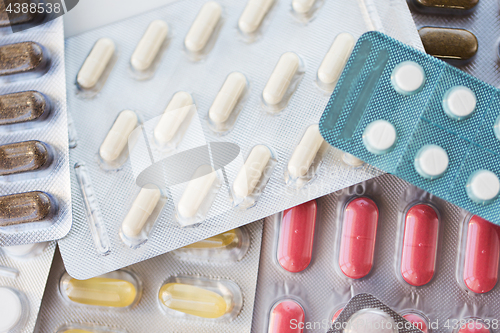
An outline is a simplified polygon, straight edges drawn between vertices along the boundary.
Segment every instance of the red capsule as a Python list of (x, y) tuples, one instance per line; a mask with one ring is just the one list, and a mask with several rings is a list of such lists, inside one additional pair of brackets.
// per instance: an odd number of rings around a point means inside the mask
[(493, 224), (485, 220), (478, 216), (473, 216), (470, 220), (468, 226), (463, 277), (465, 284), (470, 291), (480, 294), (488, 292), (494, 288), (498, 279), (498, 274), (500, 251), (500, 246), (499, 235), (500, 227)]
[(354, 279), (358, 279), (364, 277), (372, 270), (379, 212), (378, 208), (374, 201), (366, 197), (358, 197), (350, 202), (345, 209), (343, 220), (343, 225), (339, 258), (339, 265), (342, 272), (348, 277)]
[(484, 324), (477, 320), (474, 321), (466, 320), (466, 323), (461, 326), (459, 331), (457, 332), (460, 333), (491, 333), (491, 332)]
[(428, 333), (427, 321), (425, 320), (419, 315), (412, 313), (410, 313), (403, 316), (405, 319), (413, 324), (413, 326), (425, 333)]
[(277, 258), (280, 265), (286, 270), (294, 273), (299, 272), (307, 268), (311, 261), (313, 248), (314, 234), (317, 211), (317, 204), (315, 199), (284, 211), (280, 227), (277, 254)]
[(274, 306), (271, 312), (269, 323), (268, 333), (302, 333), (304, 326), (305, 314), (304, 310), (301, 305), (296, 302), (292, 300), (283, 300)]
[(435, 272), (439, 227), (439, 219), (437, 213), (431, 206), (424, 204), (417, 204), (410, 208), (406, 214), (404, 231), (403, 246), (401, 260), (401, 273), (404, 280), (409, 284), (413, 286), (422, 286), (430, 282)]

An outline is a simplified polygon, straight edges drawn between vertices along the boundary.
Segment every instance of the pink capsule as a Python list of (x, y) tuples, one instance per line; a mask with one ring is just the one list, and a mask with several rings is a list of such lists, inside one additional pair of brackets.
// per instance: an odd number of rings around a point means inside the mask
[(403, 316), (405, 319), (413, 324), (413, 326), (425, 333), (428, 333), (427, 321), (419, 315), (417, 315), (419, 314), (409, 313)]
[(273, 308), (270, 315), (269, 326), (268, 333), (302, 333), (304, 326), (305, 314), (304, 310), (301, 305), (296, 302), (292, 300), (283, 300), (276, 304)]
[(344, 275), (353, 279), (358, 279), (367, 276), (372, 268), (373, 264), (379, 211), (377, 206), (374, 201), (366, 197), (359, 197), (349, 202), (344, 211), (343, 222), (339, 259), (339, 266)]

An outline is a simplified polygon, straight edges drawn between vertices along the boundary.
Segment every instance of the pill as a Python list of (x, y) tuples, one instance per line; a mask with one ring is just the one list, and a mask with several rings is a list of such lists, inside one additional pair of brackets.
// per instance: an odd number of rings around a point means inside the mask
[(377, 120), (370, 123), (365, 129), (362, 137), (364, 145), (368, 151), (372, 153), (377, 155), (381, 155), (390, 152), (394, 147), (396, 143), (397, 139), (397, 134), (394, 125), (389, 122), (385, 120)]
[(211, 1), (204, 4), (193, 23), (184, 41), (185, 47), (192, 52), (200, 52), (207, 44), (207, 43), (214, 32), (221, 17), (222, 9), (218, 3), (214, 1)]
[(343, 310), (343, 308), (341, 308), (337, 310), (334, 314), (332, 318), (332, 322), (334, 322), (338, 317)]
[[(317, 72), (318, 79), (325, 84), (332, 84), (336, 82), (340, 76), (350, 56), (355, 44), (355, 39), (350, 33), (340, 33), (335, 39), (329, 50), (325, 56)], [(302, 2), (301, 0), (296, 2)]]
[(192, 285), (180, 283), (167, 283), (161, 287), (159, 294), (159, 298), (163, 305), (164, 305), (170, 309), (203, 318), (218, 318), (224, 315), (232, 308), (232, 304), (227, 304), (225, 299), (219, 294), (213, 291)]
[(21, 320), (23, 313), (23, 303), (19, 294), (16, 290), (8, 287), (0, 286), (0, 332), (11, 332), (18, 324)]
[(288, 163), (288, 167), (287, 168), (290, 175), (294, 178), (302, 177), (306, 175), (310, 168), (324, 140), (319, 131), (319, 125), (310, 125), (307, 129), (301, 140), (295, 149)]
[(44, 95), (36, 91), (27, 91), (25, 92), (21, 92), (3, 95), (0, 96), (0, 125), (7, 125), (27, 122), (36, 120), (47, 116), (50, 111), (50, 104)]
[(497, 139), (500, 140), (500, 115), (496, 120), (494, 126), (494, 132)]
[(294, 273), (302, 271), (308, 267), (311, 261), (312, 257), (316, 220), (317, 210), (317, 204), (316, 199), (283, 211), (282, 217), (280, 225), (277, 252), (277, 258), (281, 267), (290, 272)]
[(437, 13), (435, 14), (446, 12), (451, 10), (455, 13), (463, 12), (463, 15), (467, 13), (471, 10), (475, 8), (479, 1), (480, 0), (412, 0), (412, 1), (416, 8), (422, 11), (426, 12)]
[[(131, 306), (136, 300), (138, 293), (136, 286), (131, 282), (127, 280), (107, 277), (113, 275), (113, 273), (109, 273), (100, 277), (96, 277), (85, 280), (78, 280), (70, 277), (66, 273), (61, 280), (61, 292), (71, 301), (80, 304), (92, 306), (96, 306), (116, 308), (123, 308)], [(118, 271), (125, 274), (130, 274), (123, 271)]]
[(201, 241), (185, 246), (182, 248), (203, 249), (223, 248), (235, 243), (239, 243), (239, 241), (236, 229), (233, 229), (215, 236), (213, 236)]
[(463, 29), (432, 27), (424, 27), (419, 30), (419, 34), (426, 52), (427, 53), (435, 57), (445, 60), (449, 60), (465, 62), (472, 59), (477, 52), (478, 48), (478, 41), (475, 35), (469, 31)]
[(49, 153), (50, 149), (48, 145), (42, 142), (33, 140), (34, 141), (27, 141), (9, 144), (0, 146), (0, 176), (10, 175), (14, 174), (44, 170), (51, 164), (52, 159)]
[(424, 204), (418, 204), (411, 207), (407, 212), (405, 217), (403, 242), (401, 260), (401, 274), (404, 280), (409, 284), (413, 286), (422, 286), (430, 282), (434, 275), (435, 271), (438, 242), (439, 224), (439, 218), (436, 212), (431, 206)]
[(142, 188), (133, 203), (122, 223), (122, 231), (125, 236), (131, 238), (138, 237), (140, 234), (146, 222), (157, 205), (161, 196), (161, 192), (157, 186), (152, 184), (148, 184)]
[(0, 46), (0, 76), (36, 72), (44, 68), (48, 61), (48, 55), (40, 44), (33, 42), (24, 42)]
[(428, 328), (427, 321), (423, 318), (417, 314), (411, 313), (402, 316), (408, 321), (413, 324), (414, 327), (425, 333), (428, 333)]
[(404, 95), (411, 95), (416, 93), (420, 91), (424, 85), (425, 81), (425, 74), (422, 68), (418, 63), (411, 61), (406, 61), (397, 65), (394, 69), (391, 76), (391, 81), (392, 85), (397, 92)]
[(134, 111), (126, 110), (120, 113), (101, 145), (99, 151), (102, 159), (107, 162), (113, 162), (119, 157), (124, 149), (127, 145), (129, 136), (136, 127), (138, 122), (137, 116)]
[(227, 121), (236, 106), (240, 100), (247, 86), (247, 81), (245, 76), (238, 72), (232, 72), (227, 78), (215, 99), (209, 110), (209, 117), (215, 124), (221, 124)]
[(471, 116), (475, 109), (477, 100), (475, 95), (473, 91), (468, 88), (464, 86), (456, 86), (449, 89), (445, 94), (442, 102), (442, 106), (446, 114), (451, 118), (455, 120), (461, 120), (466, 119)]
[(281, 56), (266, 85), (263, 91), (263, 98), (266, 103), (272, 105), (279, 104), (283, 99), (283, 98), (299, 68), (300, 60), (296, 54), (292, 52), (287, 52)]
[(271, 157), (271, 151), (264, 145), (257, 145), (252, 150), (246, 160), (245, 163), (240, 170), (237, 175), (233, 185), (233, 189), (237, 197), (246, 197), (252, 194), (256, 186), (259, 182)]
[(193, 218), (198, 212), (202, 204), (206, 199), (208, 194), (217, 178), (216, 173), (210, 165), (203, 165), (196, 170), (192, 180), (190, 180), (178, 204), (178, 211), (181, 217), (188, 218)]
[[(298, 303), (296, 301), (287, 299), (288, 300), (283, 300), (274, 305), (271, 311), (270, 315), (268, 333), (302, 333), (305, 321), (305, 312), (302, 306)], [(293, 325), (294, 322), (297, 325)]]
[(500, 253), (500, 243), (499, 238), (500, 228), (478, 216), (473, 216), (468, 223), (464, 265), (463, 274), (463, 279), (465, 284), (468, 289), (475, 293), (481, 294), (491, 291), (495, 286), (498, 280), (498, 273)]
[(346, 325), (346, 329), (343, 330), (344, 333), (395, 333), (399, 332), (398, 327), (394, 321), (389, 314), (381, 310), (373, 308), (369, 308), (360, 310), (352, 315), (348, 321)]
[(457, 333), (491, 333), (490, 329), (479, 320), (469, 319), (464, 319), (465, 323), (460, 326), (460, 328)]
[(467, 194), (471, 200), (479, 204), (487, 204), (493, 201), (497, 198), (500, 191), (500, 182), (496, 174), (488, 170), (479, 170), (470, 175), (466, 185), (466, 190)]
[(38, 191), (34, 191), (32, 192), (28, 192), (2, 196), (0, 196), (0, 227), (15, 225), (41, 221), (49, 217), (55, 210), (55, 203), (51, 197), (46, 193)]
[(161, 20), (154, 20), (148, 27), (133, 53), (131, 59), (131, 64), (134, 69), (140, 71), (147, 70), (151, 66), (167, 36), (169, 30), (167, 23)]
[(414, 165), (416, 170), (422, 178), (431, 179), (435, 179), (441, 177), (446, 171), (448, 167), (449, 163), (449, 158), (447, 153), (444, 149), (437, 145), (429, 144), (431, 145), (426, 145), (419, 149), (417, 153), (414, 161)]
[(274, 0), (248, 0), (247, 4), (244, 10), (239, 19), (238, 25), (241, 31), (248, 34), (253, 33), (258, 29), (269, 10), (274, 2)]
[(297, 12), (297, 13), (304, 14), (310, 11), (314, 4), (315, 4), (316, 0), (293, 0), (292, 3), (293, 10)]
[(77, 75), (77, 82), (79, 86), (85, 89), (91, 89), (96, 85), (103, 74), (106, 68), (109, 64), (115, 52), (115, 44), (110, 38), (101, 38), (96, 42)]
[(364, 164), (364, 162), (353, 155), (352, 155), (348, 153), (344, 153), (342, 159), (345, 163), (349, 165), (354, 167), (358, 167)]
[(156, 141), (161, 145), (166, 145), (175, 137), (179, 130), (179, 129), (191, 110), (190, 106), (194, 104), (192, 97), (189, 93), (181, 91), (176, 93), (172, 98), (154, 130), (154, 136)]
[(366, 197), (358, 197), (349, 202), (344, 211), (342, 225), (342, 230), (340, 243), (339, 266), (343, 274), (348, 277), (354, 279), (359, 279), (366, 276), (372, 270), (373, 263), (379, 211), (374, 201)]

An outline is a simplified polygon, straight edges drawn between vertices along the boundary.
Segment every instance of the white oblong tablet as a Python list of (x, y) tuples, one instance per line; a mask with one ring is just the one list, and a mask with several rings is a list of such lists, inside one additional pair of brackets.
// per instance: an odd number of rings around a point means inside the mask
[(142, 188), (135, 200), (122, 223), (122, 231), (125, 236), (132, 238), (139, 236), (146, 222), (159, 202), (161, 196), (161, 192), (157, 186), (152, 184), (148, 184)]
[(229, 117), (243, 94), (247, 86), (247, 81), (245, 76), (241, 73), (237, 72), (232, 72), (227, 78), (209, 110), (209, 116), (212, 121), (217, 124), (223, 124)]
[(218, 3), (214, 1), (210, 1), (203, 5), (184, 40), (185, 47), (192, 52), (199, 52), (205, 47), (216, 27), (221, 17), (222, 9)]
[(441, 147), (437, 145), (430, 144), (424, 146), (418, 151), (414, 161), (414, 165), (417, 172), (424, 178), (431, 179), (435, 179), (441, 177), (446, 171), (448, 167), (449, 163), (449, 158), (447, 152)]
[(500, 115), (496, 120), (494, 126), (494, 132), (497, 139), (500, 140)]
[(293, 10), (297, 12), (297, 13), (304, 14), (310, 11), (316, 1), (317, 0), (293, 0), (292, 3)]
[(193, 218), (199, 210), (202, 204), (207, 198), (207, 196), (217, 178), (216, 173), (210, 165), (202, 165), (195, 172), (192, 180), (188, 184), (181, 198), (178, 203), (178, 211), (181, 217), (186, 218)]
[(360, 166), (364, 164), (364, 163), (365, 162), (358, 158), (353, 155), (348, 153), (344, 153), (342, 158), (345, 163), (351, 166), (356, 167)]
[(115, 44), (110, 38), (100, 38), (95, 44), (80, 70), (77, 76), (77, 81), (80, 86), (85, 89), (93, 88), (99, 80), (104, 72), (115, 52)]
[(491, 202), (497, 198), (499, 194), (500, 190), (500, 182), (498, 176), (494, 173), (488, 170), (478, 170), (471, 175), (468, 180), (466, 187), (466, 191), (470, 199), (475, 202), (479, 204), (486, 204)]
[(10, 332), (19, 322), (22, 316), (23, 311), (23, 307), (22, 302), (20, 297), (16, 291), (8, 287), (0, 287), (0, 332)]
[(99, 152), (102, 159), (107, 162), (111, 162), (117, 159), (120, 155), (128, 142), (128, 137), (136, 127), (138, 122), (137, 114), (130, 110), (124, 110), (119, 115), (101, 145)]
[(472, 115), (476, 107), (477, 100), (474, 92), (470, 89), (464, 86), (456, 86), (449, 89), (445, 94), (443, 98), (442, 105), (445, 112), (449, 117), (455, 120), (461, 120), (466, 119)]
[(241, 31), (245, 33), (253, 33), (258, 29), (267, 13), (273, 4), (274, 0), (248, 0), (247, 4), (244, 10), (239, 19), (238, 25)]
[(425, 81), (425, 73), (422, 67), (417, 63), (413, 61), (406, 61), (397, 65), (394, 69), (391, 76), (391, 82), (395, 90), (399, 93), (405, 95), (410, 95), (414, 94), (418, 92), (423, 88)]
[(184, 122), (189, 113), (194, 102), (190, 94), (186, 92), (176, 92), (172, 98), (154, 130), (154, 139), (161, 145), (166, 145), (174, 138), (183, 122)]
[(385, 120), (376, 120), (368, 125), (365, 129), (363, 135), (363, 142), (367, 150), (372, 153), (377, 155), (381, 155), (389, 152), (394, 147), (397, 140), (397, 135), (395, 127), (389, 122)]
[(348, 33), (341, 33), (336, 37), (329, 50), (325, 56), (317, 72), (318, 79), (325, 84), (331, 84), (336, 82), (340, 76), (347, 62), (354, 47), (355, 41), (354, 37)]
[(252, 193), (259, 182), (266, 167), (271, 157), (271, 151), (264, 145), (258, 145), (253, 148), (243, 166), (238, 173), (233, 185), (234, 192), (239, 197), (246, 197)]
[(294, 178), (298, 178), (306, 175), (324, 140), (319, 131), (319, 125), (310, 125), (307, 129), (301, 140), (295, 149), (288, 163), (287, 169), (290, 175)]
[(281, 102), (293, 78), (297, 72), (300, 64), (300, 59), (294, 52), (287, 52), (281, 56), (266, 85), (263, 91), (263, 98), (266, 103), (271, 105), (275, 105)]
[(152, 64), (158, 53), (168, 34), (168, 24), (161, 20), (156, 20), (151, 22), (143, 36), (139, 42), (131, 58), (131, 64), (134, 69), (141, 71), (148, 69)]

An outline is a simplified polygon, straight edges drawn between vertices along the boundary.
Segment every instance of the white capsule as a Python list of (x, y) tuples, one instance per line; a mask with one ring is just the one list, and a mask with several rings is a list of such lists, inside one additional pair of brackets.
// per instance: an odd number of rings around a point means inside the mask
[(439, 146), (435, 145), (425, 145), (418, 151), (414, 161), (414, 165), (417, 172), (423, 177), (429, 179), (435, 179), (441, 177), (446, 171), (448, 167), (449, 163), (449, 158), (447, 153), (444, 149)]
[(17, 326), (21, 319), (23, 312), (23, 304), (18, 292), (13, 289), (6, 287), (0, 286), (0, 332), (9, 332)]
[(147, 70), (151, 66), (167, 36), (169, 30), (167, 23), (161, 20), (154, 20), (148, 27), (145, 33), (139, 42), (131, 58), (131, 64), (133, 68), (140, 71)]
[(247, 83), (246, 77), (242, 74), (238, 72), (232, 72), (227, 78), (209, 110), (209, 116), (212, 121), (217, 124), (222, 124), (228, 119), (246, 89)]
[(317, 72), (318, 79), (325, 84), (331, 84), (336, 82), (340, 76), (347, 62), (355, 44), (355, 39), (350, 33), (340, 33), (335, 39), (331, 47), (325, 56)]
[(184, 42), (187, 49), (192, 52), (199, 52), (204, 48), (214, 31), (221, 17), (222, 9), (218, 3), (214, 1), (210, 1), (203, 5), (185, 38)]
[(418, 63), (411, 61), (406, 61), (397, 65), (394, 69), (391, 76), (391, 82), (395, 90), (399, 93), (405, 95), (411, 95), (416, 93), (420, 91), (424, 85), (425, 81), (425, 74), (423, 69)]
[(365, 128), (362, 139), (365, 146), (368, 151), (372, 153), (377, 155), (381, 155), (390, 152), (394, 146), (397, 140), (397, 134), (394, 125), (385, 120), (376, 120), (371, 123)]
[(244, 10), (239, 19), (238, 24), (241, 31), (245, 33), (253, 33), (258, 29), (262, 22), (264, 18), (273, 4), (274, 0), (248, 0), (247, 4)]
[(181, 198), (178, 203), (178, 211), (181, 217), (186, 218), (194, 218), (202, 204), (207, 198), (207, 196), (217, 178), (216, 173), (210, 165), (203, 165), (198, 168), (194, 174), (193, 179), (188, 184)]
[(100, 38), (95, 44), (80, 70), (77, 76), (77, 81), (80, 86), (85, 89), (93, 88), (98, 82), (109, 63), (115, 51), (115, 44), (110, 38)]
[(319, 131), (319, 125), (310, 125), (307, 129), (300, 142), (294, 151), (288, 163), (288, 171), (290, 175), (294, 178), (302, 177), (306, 174), (310, 167), (324, 140)]
[(466, 119), (472, 115), (476, 107), (477, 100), (474, 92), (470, 89), (464, 86), (456, 86), (449, 89), (445, 94), (443, 98), (442, 105), (445, 112), (449, 117), (455, 120), (461, 120)]
[(138, 122), (137, 115), (133, 111), (125, 110), (120, 113), (106, 137), (101, 145), (99, 152), (102, 159), (107, 162), (112, 162), (118, 158), (128, 143), (128, 137), (136, 127)]
[(479, 204), (487, 204), (491, 202), (497, 198), (500, 192), (500, 182), (498, 176), (494, 173), (488, 170), (478, 170), (470, 176), (466, 185), (466, 191), (470, 199), (475, 202)]
[(193, 103), (193, 99), (189, 93), (180, 91), (176, 93), (172, 98), (154, 130), (154, 139), (161, 145), (166, 145), (174, 138), (183, 122), (184, 122), (192, 107)]
[(132, 238), (139, 236), (146, 222), (159, 202), (161, 196), (161, 192), (157, 186), (149, 184), (142, 188), (135, 200), (122, 223), (122, 231), (125, 236)]
[(238, 173), (233, 185), (234, 192), (239, 197), (246, 197), (252, 193), (260, 180), (265, 169), (271, 157), (271, 152), (268, 147), (262, 145), (258, 145), (253, 148), (243, 166)]
[(310, 11), (316, 1), (317, 0), (293, 0), (292, 3), (293, 10), (300, 14), (304, 14)]
[(275, 105), (281, 102), (288, 88), (300, 65), (300, 59), (294, 52), (287, 52), (281, 56), (265, 87), (263, 91), (263, 97), (265, 102), (271, 105)]

